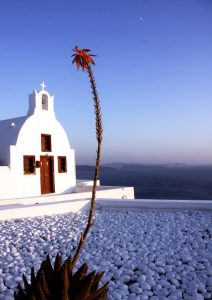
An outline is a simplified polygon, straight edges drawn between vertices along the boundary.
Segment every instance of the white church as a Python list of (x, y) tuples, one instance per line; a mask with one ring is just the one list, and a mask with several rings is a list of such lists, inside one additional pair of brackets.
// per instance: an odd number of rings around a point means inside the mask
[[(29, 108), (26, 116), (18, 117), (0, 121), (0, 199), (12, 199), (51, 195), (78, 193), (77, 199), (84, 198), (91, 189), (92, 181), (80, 180), (76, 181), (75, 151), (71, 147), (65, 130), (55, 117), (54, 104), (54, 96), (51, 96), (45, 89), (45, 84), (41, 83), (41, 91), (34, 90), (29, 96)], [(120, 198), (124, 199), (129, 198), (134, 199), (134, 192), (133, 188), (114, 187), (99, 187), (98, 194), (103, 198)]]
[(55, 193), (67, 193), (72, 192), (76, 184), (75, 155), (74, 151), (70, 146), (66, 132), (56, 118), (54, 110), (54, 96), (51, 96), (45, 89), (45, 85), (43, 82), (42, 89), (39, 93), (35, 90), (29, 96), (29, 108), (26, 116), (0, 121), (0, 179), (1, 183), (0, 188), (0, 199), (7, 198), (37, 196), (44, 194)]

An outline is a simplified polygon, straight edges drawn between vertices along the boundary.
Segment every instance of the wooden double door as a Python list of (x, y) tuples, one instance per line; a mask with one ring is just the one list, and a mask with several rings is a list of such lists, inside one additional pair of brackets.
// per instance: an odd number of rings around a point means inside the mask
[(41, 194), (55, 193), (54, 176), (54, 157), (52, 156), (40, 156), (40, 176), (41, 190)]

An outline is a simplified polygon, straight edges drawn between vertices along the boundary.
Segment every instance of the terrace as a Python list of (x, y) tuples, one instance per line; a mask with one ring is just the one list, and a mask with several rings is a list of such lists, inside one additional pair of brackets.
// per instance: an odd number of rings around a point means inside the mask
[[(158, 300), (171, 299), (175, 300), (186, 299), (212, 299), (212, 214), (210, 201), (156, 200), (138, 200), (98, 199), (94, 225), (79, 259), (78, 266), (85, 261), (89, 264), (90, 270), (106, 271), (102, 283), (110, 281), (109, 299), (142, 299)], [(22, 281), (21, 273), (25, 272), (28, 278), (33, 265), (37, 271), (41, 262), (48, 252), (53, 259), (57, 251), (60, 251), (64, 260), (71, 252), (73, 255), (81, 230), (85, 227), (87, 220), (87, 212), (89, 205), (89, 199), (69, 200), (59, 196), (52, 201), (45, 199), (45, 203), (33, 204), (20, 203), (2, 204), (1, 216), (6, 212), (15, 219), (1, 221), (0, 248), (2, 255), (0, 261), (0, 298), (6, 300), (13, 299), (13, 292), (18, 282)]]

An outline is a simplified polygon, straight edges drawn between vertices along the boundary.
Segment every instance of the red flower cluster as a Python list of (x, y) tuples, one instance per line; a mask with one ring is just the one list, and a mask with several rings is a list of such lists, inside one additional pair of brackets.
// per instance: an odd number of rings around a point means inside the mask
[(81, 67), (83, 71), (85, 70), (90, 63), (94, 65), (95, 65), (95, 63), (92, 57), (93, 56), (97, 56), (95, 55), (87, 53), (91, 51), (88, 49), (79, 49), (76, 45), (74, 49), (73, 50), (73, 51), (77, 52), (73, 54), (74, 58), (72, 61), (72, 63), (76, 63), (77, 69), (79, 69)]

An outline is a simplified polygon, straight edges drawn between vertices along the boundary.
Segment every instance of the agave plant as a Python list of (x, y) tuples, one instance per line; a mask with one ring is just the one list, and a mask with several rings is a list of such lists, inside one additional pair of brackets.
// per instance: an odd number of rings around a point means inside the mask
[(72, 62), (77, 64), (77, 69), (87, 70), (91, 86), (93, 97), (95, 110), (96, 126), (97, 150), (96, 163), (93, 183), (91, 203), (87, 225), (83, 233), (81, 233), (81, 237), (73, 259), (69, 256), (62, 266), (60, 253), (58, 253), (55, 260), (54, 268), (52, 267), (49, 256), (43, 261), (39, 270), (36, 276), (32, 267), (31, 272), (31, 284), (28, 283), (25, 275), (23, 275), (24, 289), (19, 283), (17, 291), (14, 295), (15, 300), (95, 300), (102, 300), (106, 299), (108, 292), (108, 282), (103, 287), (99, 288), (99, 283), (104, 273), (97, 273), (94, 271), (87, 275), (88, 266), (85, 262), (73, 275), (73, 271), (89, 231), (93, 223), (93, 217), (95, 206), (97, 182), (99, 175), (99, 171), (101, 151), (102, 136), (103, 130), (102, 124), (100, 104), (96, 87), (94, 76), (92, 71), (91, 64), (95, 64), (93, 58), (94, 54), (89, 54), (90, 50), (86, 49), (79, 50), (77, 46), (73, 49), (75, 52), (74, 57)]
[(71, 256), (70, 255), (62, 265), (62, 263), (60, 254), (58, 253), (56, 257), (54, 267), (52, 267), (49, 256), (45, 258), (36, 276), (32, 267), (31, 272), (31, 284), (29, 284), (24, 274), (23, 276), (24, 290), (20, 284), (18, 286), (18, 291), (14, 293), (14, 299), (17, 300), (87, 300), (102, 300), (106, 299), (108, 291), (108, 285), (107, 283), (99, 289), (99, 283), (104, 273), (105, 272), (100, 273), (92, 272), (87, 275), (88, 267), (85, 262), (73, 275), (73, 268)]

